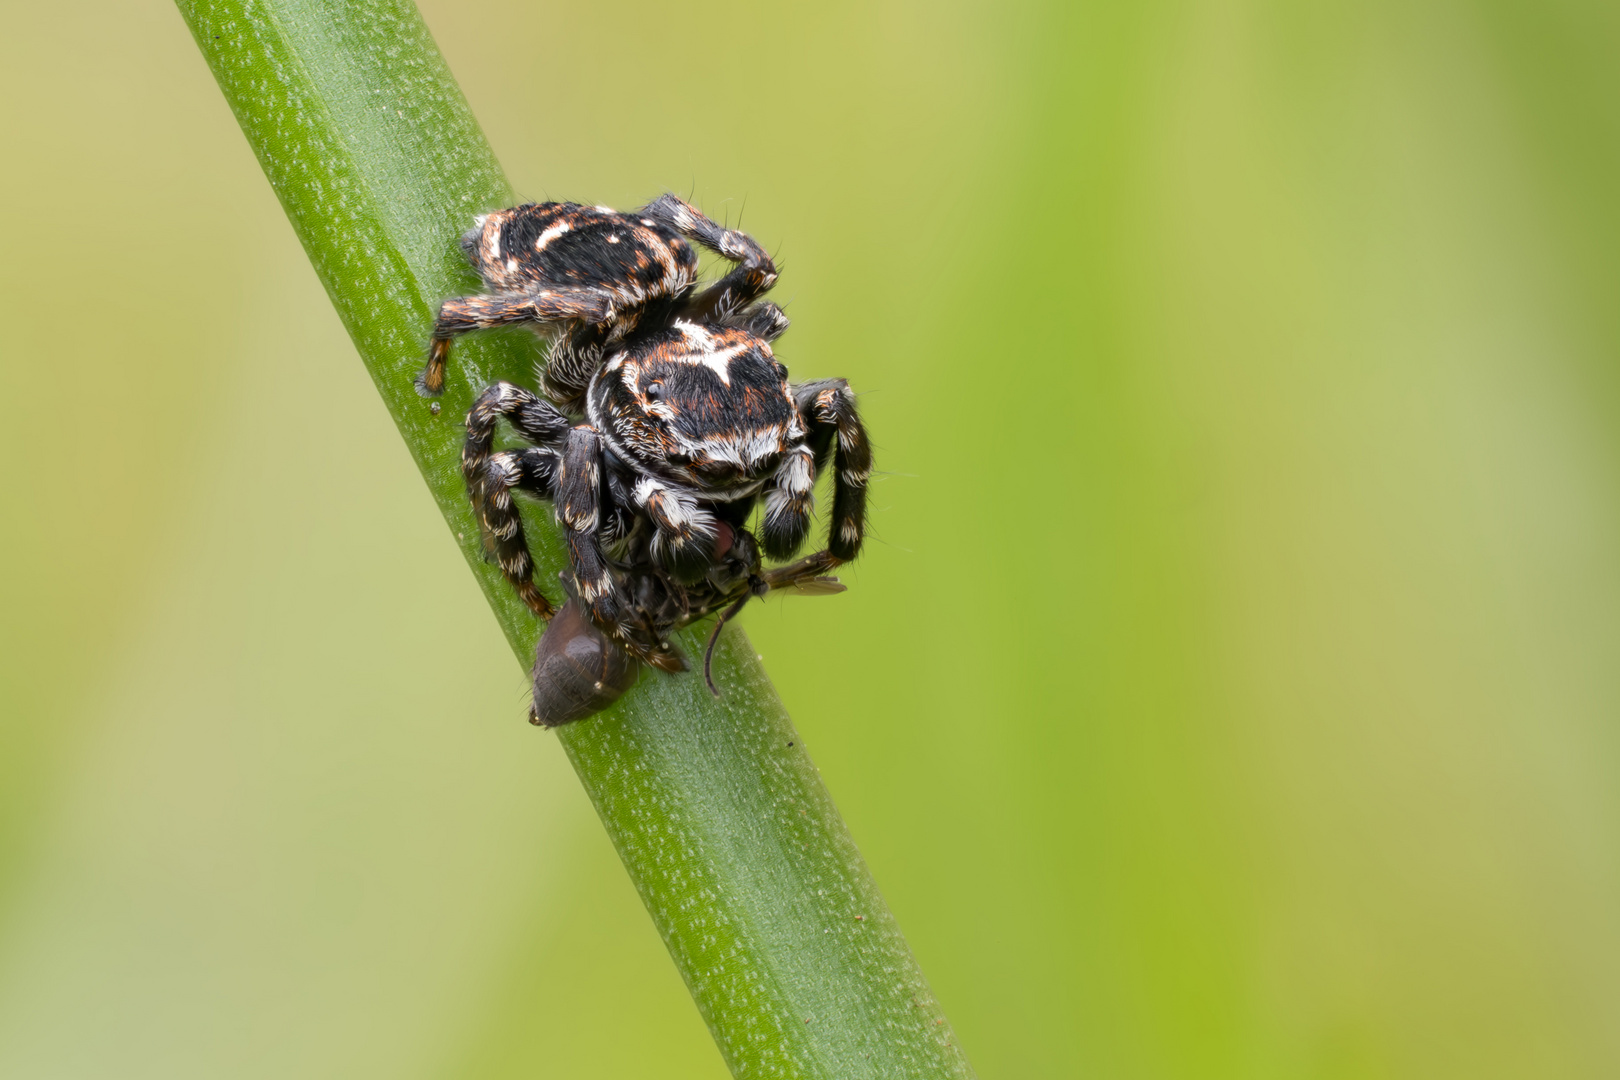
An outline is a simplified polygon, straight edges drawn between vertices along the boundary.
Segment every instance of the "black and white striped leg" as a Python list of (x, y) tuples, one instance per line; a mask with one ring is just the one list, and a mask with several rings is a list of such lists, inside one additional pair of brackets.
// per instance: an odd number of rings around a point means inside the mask
[(448, 300), (441, 307), (433, 328), (428, 362), (416, 382), (417, 391), (424, 396), (437, 396), (443, 392), (446, 365), (451, 341), (454, 337), (473, 330), (520, 323), (549, 323), (570, 321), (611, 322), (614, 313), (612, 298), (606, 291), (593, 288), (555, 288), (526, 294), (505, 296), (477, 295)]
[(824, 467), (830, 450), (835, 470), (832, 519), (829, 526), (828, 552), (842, 562), (856, 558), (864, 538), (866, 493), (872, 465), (870, 444), (858, 414), (854, 393), (844, 379), (828, 379), (801, 384), (793, 389), (795, 401), (810, 430), (810, 441), (818, 467)]
[(640, 625), (634, 605), (628, 602), (601, 549), (600, 534), (609, 486), (604, 481), (601, 440), (597, 432), (583, 424), (569, 431), (557, 476), (555, 505), (558, 517), (565, 529), (576, 593), (597, 625), (642, 660), (668, 672), (685, 671), (686, 665), (679, 652)]
[(718, 528), (714, 514), (700, 505), (696, 493), (648, 475), (637, 480), (632, 492), (633, 501), (645, 510), (655, 527), (650, 549), (654, 559), (682, 584), (694, 584), (707, 573), (714, 558)]
[(482, 500), (486, 464), (491, 454), (497, 420), (504, 416), (524, 441), (559, 452), (573, 424), (553, 406), (530, 391), (509, 382), (497, 382), (482, 392), (470, 408), (466, 418), (467, 435), (462, 454), (462, 471), (475, 509)]
[(602, 455), (599, 434), (587, 426), (581, 425), (569, 430), (556, 477), (555, 513), (565, 530), (576, 591), (598, 625), (608, 629), (618, 620), (619, 608), (616, 586), (599, 543), (602, 488)]
[(560, 462), (555, 449), (540, 447), (505, 451), (491, 455), (484, 463), (478, 489), (483, 496), (474, 503), (485, 545), (504, 575), (527, 605), (542, 619), (550, 619), (555, 610), (533, 582), (534, 565), (527, 543), (518, 509), (512, 497), (512, 491), (522, 491), (550, 501), (556, 498), (556, 480)]
[(743, 232), (724, 228), (673, 194), (666, 194), (644, 208), (640, 214), (666, 223), (688, 238), (737, 264), (728, 274), (688, 302), (687, 309), (696, 317), (723, 320), (753, 303), (773, 286), (778, 276), (774, 261), (754, 239)]

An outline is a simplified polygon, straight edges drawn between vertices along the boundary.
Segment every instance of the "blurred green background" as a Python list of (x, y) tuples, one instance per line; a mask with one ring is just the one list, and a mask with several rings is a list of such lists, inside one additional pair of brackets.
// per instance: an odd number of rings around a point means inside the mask
[[(1067, 4), (577, 5), (431, 0), (423, 11), (520, 193), (630, 206), (673, 188), (778, 251), (793, 330), (778, 349), (798, 377), (845, 375), (857, 386), (881, 455), (872, 544), (840, 599), (757, 604), (744, 619), (979, 1072), (988, 1077), (1614, 1077), (1620, 1061), (1620, 7), (1577, 0), (1291, 4), (1249, 0)], [(524, 723), (525, 685), (177, 13), (163, 2), (5, 3), (3, 86), (4, 512), (0, 559), (0, 1077), (709, 1077), (725, 1069), (554, 740)]]

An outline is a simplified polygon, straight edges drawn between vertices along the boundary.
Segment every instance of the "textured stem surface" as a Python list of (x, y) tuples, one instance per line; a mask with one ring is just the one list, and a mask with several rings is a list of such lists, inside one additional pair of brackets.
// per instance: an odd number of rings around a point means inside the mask
[[(735, 1076), (966, 1077), (972, 1072), (765, 674), (739, 628), (728, 627), (716, 655), (717, 702), (694, 673), (675, 678), (648, 673), (613, 709), (558, 734)], [(439, 414), (412, 389), (438, 302), (478, 288), (455, 242), (477, 213), (514, 203), (510, 188), (416, 10), (407, 0), (181, 0), (178, 5), (522, 664), (528, 667), (541, 628), (484, 558), (458, 470), (462, 418), (474, 392), (499, 377), (531, 385), (536, 344), (522, 335), (481, 334), (458, 340)], [(554, 585), (563, 550), (546, 513), (525, 515), (544, 585)], [(701, 631), (680, 636), (689, 657), (701, 656)]]

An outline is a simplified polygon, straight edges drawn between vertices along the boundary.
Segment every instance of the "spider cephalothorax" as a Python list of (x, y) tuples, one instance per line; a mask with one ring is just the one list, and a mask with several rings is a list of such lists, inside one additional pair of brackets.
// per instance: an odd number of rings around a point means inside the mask
[(805, 433), (787, 379), (787, 368), (776, 360), (767, 341), (743, 329), (704, 326), (677, 319), (670, 327), (639, 335), (632, 348), (613, 354), (592, 386), (586, 413), (613, 449), (649, 471), (719, 496), (736, 497), (756, 492), (790, 446), (803, 443)]
[[(532, 323), (552, 339), (539, 396), (512, 383), (496, 383), (479, 395), (468, 414), (463, 470), (488, 548), (526, 603), (545, 619), (554, 609), (533, 583), (533, 564), (511, 493), (523, 491), (552, 501), (568, 538), (573, 593), (595, 623), (640, 658), (671, 671), (686, 666), (666, 640), (671, 627), (773, 586), (806, 583), (856, 555), (862, 543), (870, 451), (848, 384), (838, 378), (794, 385), (770, 346), (788, 327), (780, 308), (760, 298), (778, 276), (773, 261), (750, 236), (716, 224), (673, 195), (630, 214), (560, 202), (525, 206), (485, 215), (462, 243), (490, 292), (445, 302), (435, 325), (429, 362), (417, 384), (425, 395), (442, 392), (450, 340), (466, 330), (511, 323)], [(815, 477), (831, 458), (836, 469), (829, 548), (772, 579), (759, 569), (760, 554), (785, 560), (797, 550), (810, 528)], [(729, 273), (700, 291), (695, 284), (697, 260), (689, 239), (736, 263)], [(529, 448), (493, 452), (495, 424), (503, 416)], [(765, 504), (757, 542), (746, 526), (761, 496)]]

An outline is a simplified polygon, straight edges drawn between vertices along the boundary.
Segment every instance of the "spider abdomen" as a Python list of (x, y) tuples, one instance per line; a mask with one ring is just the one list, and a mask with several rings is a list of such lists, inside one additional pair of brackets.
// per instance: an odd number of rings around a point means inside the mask
[(488, 213), (463, 243), (479, 273), (491, 287), (504, 292), (521, 292), (541, 285), (599, 289), (612, 294), (621, 308), (676, 295), (694, 282), (699, 262), (691, 246), (667, 225), (602, 208), (570, 203), (539, 203)]

